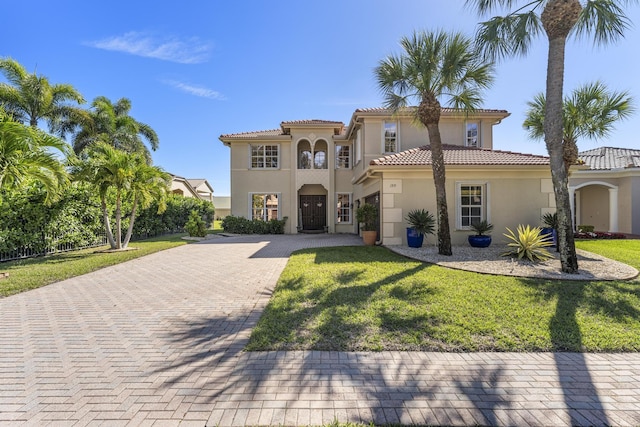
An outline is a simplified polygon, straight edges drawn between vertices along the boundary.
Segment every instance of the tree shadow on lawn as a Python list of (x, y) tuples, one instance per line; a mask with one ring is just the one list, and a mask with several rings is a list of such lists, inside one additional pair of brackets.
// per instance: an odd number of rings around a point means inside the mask
[[(546, 300), (557, 300), (555, 312), (549, 323), (549, 329), (559, 381), (561, 386), (567, 411), (573, 425), (589, 425), (594, 424), (611, 425), (591, 374), (584, 354), (583, 335), (578, 320), (578, 311), (582, 310), (612, 318), (619, 322), (629, 319), (638, 319), (640, 311), (626, 299), (620, 298), (613, 300), (605, 295), (606, 289), (610, 288), (634, 298), (638, 298), (640, 290), (634, 287), (631, 281), (628, 286), (617, 282), (546, 281), (522, 280), (525, 285), (534, 289), (538, 296)], [(585, 418), (581, 413), (586, 410), (592, 418)]]
[[(287, 417), (301, 409), (321, 414), (323, 423), (334, 422), (334, 417), (342, 421), (381, 424), (433, 425), (470, 424), (495, 425), (501, 422), (496, 411), (510, 406), (509, 395), (495, 390), (502, 376), (502, 369), (494, 364), (487, 367), (480, 363), (461, 366), (447, 360), (446, 352), (430, 358), (423, 353), (401, 352), (287, 351), (243, 352), (263, 309), (259, 305), (249, 312), (232, 316), (215, 316), (177, 323), (165, 337), (167, 347), (176, 351), (152, 373), (165, 378), (160, 387), (190, 390), (198, 404), (213, 408), (210, 423), (218, 424), (215, 414), (246, 415), (251, 408), (273, 408), (269, 424), (292, 424)], [(431, 266), (422, 264), (399, 273), (386, 276), (375, 282), (360, 286), (357, 295), (348, 286), (334, 289), (328, 298), (349, 305), (362, 306), (381, 286), (393, 284)], [(407, 313), (389, 311), (381, 314), (381, 322), (389, 328), (404, 327), (430, 319), (419, 319)], [(331, 311), (322, 328), (346, 322), (341, 310)], [(412, 292), (394, 286), (390, 292), (396, 298), (411, 297)], [(295, 288), (300, 285), (295, 279), (283, 285)], [(351, 332), (366, 337), (366, 330), (357, 328)], [(317, 315), (312, 309), (302, 313), (302, 317)], [(461, 395), (465, 413), (455, 406), (461, 402)], [(415, 292), (431, 292), (428, 288)], [(333, 334), (325, 329), (322, 334)]]

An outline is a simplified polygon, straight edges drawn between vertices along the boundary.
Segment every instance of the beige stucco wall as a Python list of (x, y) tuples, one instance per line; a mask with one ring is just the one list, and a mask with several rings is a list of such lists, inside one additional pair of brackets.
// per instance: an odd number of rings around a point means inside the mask
[[(487, 215), (490, 222), (494, 224), (493, 234), (495, 241), (502, 241), (507, 226), (513, 230), (520, 224), (541, 225), (540, 218), (545, 208), (550, 209), (549, 203), (550, 195), (541, 181), (548, 179), (549, 172), (543, 169), (527, 171), (454, 170), (450, 167), (447, 171), (447, 181), (446, 186), (452, 242), (455, 246), (465, 244), (470, 231), (456, 228), (457, 207), (456, 194), (456, 184), (461, 183), (487, 184), (488, 188)], [(406, 245), (406, 214), (413, 209), (426, 209), (436, 216), (435, 189), (430, 171), (420, 172), (385, 172), (383, 180), (382, 213), (383, 244), (399, 244)], [(435, 244), (435, 236), (429, 236), (426, 244)]]
[(180, 194), (185, 197), (190, 197), (192, 198), (197, 197), (193, 192), (193, 190), (187, 186), (184, 182), (180, 181), (173, 180), (171, 184), (170, 190), (175, 193)]

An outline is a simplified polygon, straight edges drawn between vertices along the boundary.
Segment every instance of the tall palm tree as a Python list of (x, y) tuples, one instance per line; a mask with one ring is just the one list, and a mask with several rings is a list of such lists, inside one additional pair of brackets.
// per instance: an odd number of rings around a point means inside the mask
[(467, 114), (473, 112), (481, 103), (480, 92), (491, 85), (493, 78), (493, 63), (481, 60), (473, 48), (472, 41), (461, 34), (441, 32), (414, 32), (411, 37), (403, 37), (400, 42), (404, 52), (399, 55), (391, 55), (381, 61), (375, 70), (378, 85), (384, 96), (384, 105), (396, 113), (413, 102), (417, 103), (415, 122), (427, 128), (432, 157), (432, 166), (436, 193), (438, 228), (438, 250), (440, 254), (451, 255), (451, 241), (445, 183), (445, 168), (439, 124), (442, 108), (442, 102)]
[(60, 190), (68, 181), (68, 175), (64, 166), (52, 149), (56, 149), (66, 154), (68, 147), (64, 141), (42, 131), (17, 122), (0, 108), (0, 189), (18, 189), (31, 179), (37, 180), (46, 189), (47, 201), (51, 201), (58, 195)]
[(149, 125), (139, 122), (129, 115), (131, 108), (131, 101), (124, 97), (114, 103), (105, 97), (101, 96), (94, 99), (87, 116), (83, 117), (77, 123), (78, 129), (71, 139), (75, 154), (80, 154), (88, 147), (98, 142), (103, 142), (117, 149), (132, 153), (138, 152), (143, 154), (149, 163), (151, 163), (151, 155), (143, 140), (148, 142), (152, 150), (157, 150), (159, 143), (157, 133)]
[(563, 93), (565, 48), (567, 38), (572, 34), (579, 36), (590, 34), (596, 43), (604, 43), (618, 40), (629, 26), (629, 21), (624, 14), (623, 6), (638, 2), (638, 0), (589, 0), (582, 3), (578, 0), (466, 0), (465, 4), (473, 6), (482, 16), (506, 9), (506, 15), (494, 17), (481, 23), (477, 35), (478, 45), (489, 58), (493, 59), (526, 54), (533, 43), (533, 39), (544, 31), (549, 42), (547, 66), (546, 97), (546, 107), (544, 119), (544, 139), (550, 158), (550, 165), (558, 215), (558, 238), (562, 272), (577, 273), (578, 267), (571, 216), (571, 207), (568, 188), (568, 173), (564, 164), (563, 131)]
[[(577, 142), (579, 138), (600, 139), (608, 136), (611, 132), (615, 122), (629, 117), (633, 111), (632, 100), (628, 92), (620, 92), (610, 91), (604, 83), (598, 81), (593, 83), (586, 84), (572, 91), (571, 95), (564, 98), (563, 107), (563, 154), (565, 168), (568, 174), (570, 166), (576, 163), (578, 156)], [(539, 93), (532, 101), (528, 102), (529, 109), (523, 125), (532, 139), (544, 139), (544, 117), (546, 103), (544, 93)]]
[[(100, 197), (104, 224), (108, 240), (112, 249), (125, 249), (129, 242), (138, 205), (146, 207), (155, 199), (161, 201), (160, 210), (164, 205), (164, 199), (169, 190), (170, 176), (159, 168), (148, 165), (144, 156), (140, 153), (129, 153), (115, 148), (103, 142), (95, 142), (88, 150), (86, 159), (76, 162), (74, 176), (76, 180), (88, 182), (96, 188)], [(129, 229), (125, 240), (122, 239), (122, 203), (127, 197), (133, 200)], [(111, 190), (115, 195), (115, 230), (111, 228), (108, 201), (108, 195)]]
[(63, 136), (68, 129), (67, 123), (83, 114), (83, 110), (68, 103), (71, 102), (81, 104), (85, 102), (81, 94), (69, 84), (51, 84), (47, 77), (33, 73), (28, 73), (24, 67), (16, 61), (10, 58), (0, 58), (0, 71), (9, 83), (0, 83), (0, 103), (16, 120), (27, 123), (32, 127), (38, 127), (38, 120), (46, 120), (51, 132)]
[(133, 181), (130, 189), (133, 194), (133, 202), (129, 220), (129, 226), (123, 242), (123, 248), (127, 247), (132, 235), (135, 218), (138, 206), (142, 209), (148, 208), (153, 201), (158, 201), (158, 215), (166, 210), (166, 200), (170, 191), (170, 187), (172, 179), (171, 175), (164, 171), (158, 167), (152, 166), (146, 164), (138, 164), (134, 171)]

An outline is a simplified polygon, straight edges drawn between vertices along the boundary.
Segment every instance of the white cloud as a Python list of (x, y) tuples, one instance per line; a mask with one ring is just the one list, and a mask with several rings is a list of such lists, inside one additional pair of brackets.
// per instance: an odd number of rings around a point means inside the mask
[(193, 85), (173, 80), (162, 80), (162, 83), (169, 85), (182, 91), (189, 94), (200, 97), (223, 101), (227, 98), (222, 94), (214, 90), (204, 87), (196, 85)]
[(186, 64), (192, 64), (203, 63), (208, 59), (211, 48), (210, 44), (202, 42), (197, 38), (182, 39), (176, 38), (168, 38), (160, 39), (143, 33), (135, 32), (128, 32), (121, 36), (116, 36), (85, 43), (87, 45), (95, 48), (126, 53), (139, 56)]

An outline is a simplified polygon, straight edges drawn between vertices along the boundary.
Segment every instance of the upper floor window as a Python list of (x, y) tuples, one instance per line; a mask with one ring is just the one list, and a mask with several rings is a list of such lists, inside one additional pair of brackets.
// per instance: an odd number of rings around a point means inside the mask
[(358, 129), (356, 135), (355, 156), (355, 160), (356, 164), (360, 162), (362, 159), (362, 146), (361, 133), (361, 129)]
[(322, 140), (318, 140), (313, 144), (314, 164), (314, 169), (327, 169), (327, 153), (328, 145), (326, 141)]
[(479, 126), (480, 128), (479, 122), (473, 121), (466, 123), (466, 138), (465, 145), (471, 147), (481, 147), (479, 131)]
[(268, 221), (272, 219), (279, 219), (279, 200), (280, 198), (278, 194), (262, 194), (250, 193), (251, 203), (251, 216), (252, 220), (259, 220)]
[(336, 210), (337, 214), (336, 223), (341, 224), (347, 224), (352, 222), (352, 210), (351, 193), (337, 193), (337, 203)]
[(383, 125), (383, 133), (384, 153), (393, 153), (397, 152), (398, 145), (397, 136), (397, 122), (387, 122), (385, 121)]
[(312, 169), (313, 158), (309, 141), (303, 140), (298, 143), (298, 169)]
[(251, 145), (251, 169), (277, 169), (279, 166), (279, 145)]
[(336, 169), (349, 169), (351, 166), (351, 147), (348, 145), (336, 145)]
[(458, 214), (457, 223), (458, 228), (463, 229), (467, 229), (472, 225), (488, 219), (486, 213), (487, 185), (483, 184), (458, 184), (457, 189)]

